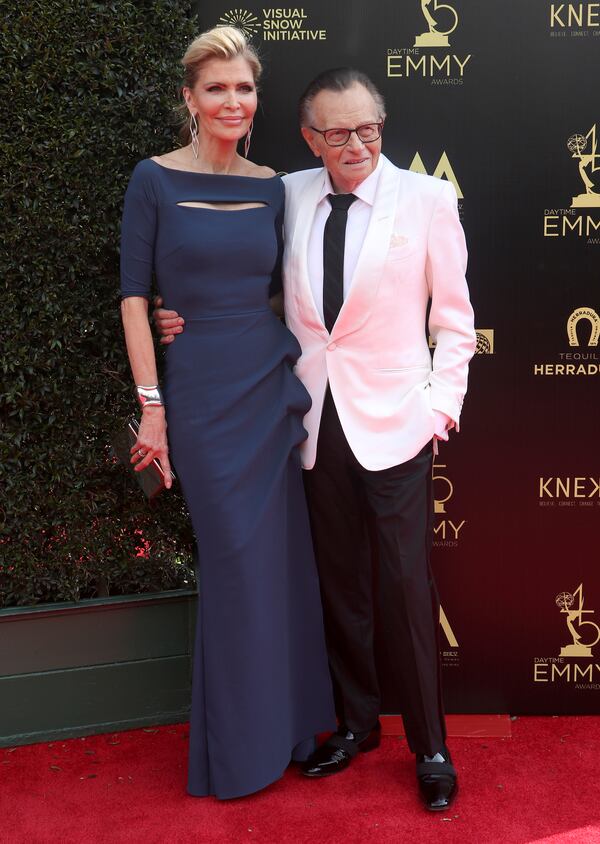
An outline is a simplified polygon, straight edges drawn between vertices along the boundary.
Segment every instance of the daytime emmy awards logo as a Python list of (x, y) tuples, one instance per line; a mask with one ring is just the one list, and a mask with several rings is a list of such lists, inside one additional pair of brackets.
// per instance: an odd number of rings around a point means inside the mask
[(439, 471), (447, 468), (446, 464), (434, 462), (432, 479), (434, 494), (434, 510), (435, 518), (433, 547), (458, 548), (460, 533), (468, 522), (465, 518), (459, 521), (456, 517), (448, 518), (446, 506), (453, 496), (455, 487), (449, 477)]
[[(600, 244), (600, 155), (598, 151), (596, 124), (594, 124), (586, 134), (576, 133), (568, 138), (566, 145), (572, 159), (578, 162), (577, 172), (583, 185), (583, 190), (572, 198), (569, 209), (546, 209), (544, 213), (544, 237), (564, 237), (573, 236), (587, 238), (587, 244)], [(581, 209), (599, 209), (595, 216), (590, 213), (582, 213)]]
[(589, 336), (587, 342), (587, 348), (593, 351), (563, 351), (558, 354), (558, 362), (533, 363), (533, 375), (556, 376), (596, 376), (600, 374), (600, 354), (595, 350), (598, 346), (600, 335), (600, 316), (592, 307), (581, 306), (574, 309), (566, 320), (566, 332), (569, 349), (584, 348), (582, 341), (584, 334), (583, 325), (589, 325)]
[(326, 40), (327, 34), (326, 29), (313, 29), (306, 26), (310, 19), (303, 8), (263, 8), (260, 18), (252, 12), (240, 8), (227, 11), (219, 19), (217, 26), (233, 26), (241, 30), (248, 40), (262, 33), (262, 41), (307, 41)]
[[(600, 689), (600, 665), (594, 662), (587, 662), (594, 658), (593, 650), (600, 640), (600, 628), (596, 622), (586, 617), (595, 613), (594, 609), (584, 609), (585, 602), (582, 582), (573, 593), (562, 591), (555, 597), (555, 604), (563, 615), (566, 626), (565, 637), (569, 634), (571, 641), (561, 647), (558, 657), (534, 658), (534, 682), (559, 682), (572, 683), (576, 689)], [(586, 660), (582, 663), (570, 660)]]
[(387, 77), (392, 78), (420, 77), (429, 79), (431, 85), (463, 85), (466, 66), (472, 57), (471, 53), (462, 56), (449, 52), (428, 52), (442, 50), (451, 46), (449, 36), (455, 32), (459, 23), (459, 14), (453, 5), (436, 0), (412, 0), (420, 3), (420, 10), (427, 28), (415, 36), (413, 45), (409, 47), (387, 48)]

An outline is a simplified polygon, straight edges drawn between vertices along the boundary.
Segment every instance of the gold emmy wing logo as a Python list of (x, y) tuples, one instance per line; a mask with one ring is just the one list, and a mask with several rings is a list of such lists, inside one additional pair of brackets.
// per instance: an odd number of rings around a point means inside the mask
[(415, 37), (414, 47), (448, 47), (450, 44), (448, 36), (454, 32), (458, 25), (459, 18), (454, 6), (434, 0), (421, 0), (421, 10), (427, 24), (428, 30)]
[(440, 624), (445, 635), (447, 639), (449, 646), (454, 648), (458, 648), (459, 644), (454, 633), (442, 606), (440, 606)]
[(586, 307), (581, 307), (575, 309), (568, 318), (567, 323), (567, 333), (570, 347), (577, 347), (580, 345), (577, 332), (577, 325), (581, 320), (588, 321), (591, 325), (591, 333), (588, 342), (588, 347), (594, 347), (598, 346), (600, 334), (600, 318), (594, 309)]
[[(445, 178), (454, 185), (458, 199), (463, 199), (464, 195), (448, 157), (444, 150), (432, 174), (435, 178)], [(419, 152), (416, 152), (410, 165), (409, 171), (429, 175)]]
[(568, 149), (571, 153), (572, 158), (578, 160), (578, 167), (580, 176), (585, 188), (585, 192), (573, 197), (571, 205), (572, 208), (600, 208), (600, 193), (594, 190), (597, 181), (600, 177), (592, 178), (593, 174), (600, 171), (600, 157), (597, 153), (596, 124), (595, 123), (586, 135), (575, 134), (570, 137), (567, 142)]
[(224, 13), (217, 24), (218, 27), (231, 26), (241, 30), (247, 39), (249, 40), (258, 32), (262, 25), (257, 16), (248, 11), (241, 9), (234, 9)]
[(566, 615), (566, 624), (573, 641), (560, 649), (560, 657), (580, 657), (593, 658), (592, 648), (600, 641), (600, 627), (593, 621), (583, 619), (584, 614), (593, 614), (594, 610), (584, 610), (583, 584), (580, 584), (573, 594), (566, 592), (562, 592), (556, 597), (555, 601), (561, 613)]

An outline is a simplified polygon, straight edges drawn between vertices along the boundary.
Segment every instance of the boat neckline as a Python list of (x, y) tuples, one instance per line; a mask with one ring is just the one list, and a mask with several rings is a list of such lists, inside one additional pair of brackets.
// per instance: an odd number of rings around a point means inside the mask
[(166, 171), (175, 172), (193, 175), (206, 176), (213, 176), (225, 178), (236, 178), (249, 179), (266, 182), (278, 178), (282, 178), (277, 174), (266, 178), (254, 176), (247, 176), (239, 174), (210, 173), (197, 171), (193, 171), (177, 168), (167, 167), (160, 164), (152, 158), (146, 159), (161, 169)]

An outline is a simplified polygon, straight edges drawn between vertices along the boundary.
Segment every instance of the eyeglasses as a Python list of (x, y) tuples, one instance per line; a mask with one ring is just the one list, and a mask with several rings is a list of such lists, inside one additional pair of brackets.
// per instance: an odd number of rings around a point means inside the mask
[(354, 129), (338, 128), (334, 128), (326, 130), (320, 130), (313, 127), (309, 127), (314, 131), (323, 135), (325, 141), (329, 146), (336, 147), (346, 145), (351, 138), (352, 133), (356, 133), (357, 137), (364, 143), (369, 143), (378, 140), (381, 136), (384, 123), (382, 120), (381, 122), (364, 124)]

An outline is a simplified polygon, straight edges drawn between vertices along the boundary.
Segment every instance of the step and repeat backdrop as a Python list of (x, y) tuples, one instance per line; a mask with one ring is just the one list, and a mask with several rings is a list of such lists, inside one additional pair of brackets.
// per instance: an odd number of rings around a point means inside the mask
[[(266, 65), (250, 158), (285, 172), (319, 165), (299, 135), (295, 105), (308, 80), (327, 67), (353, 65), (368, 73), (383, 93), (388, 107), (382, 150), (396, 165), (453, 181), (469, 248), (468, 279), (475, 311), (478, 342), (459, 434), (441, 449), (434, 468), (435, 519), (434, 566), (443, 608), (440, 622), (446, 704), (449, 712), (592, 713), (600, 709), (600, 345), (600, 3), (533, 0), (523, 3), (416, 0), (307, 1), (300, 6), (264, 6), (252, 1), (235, 8), (226, 1), (202, 0), (196, 7), (200, 30), (227, 23), (240, 27), (258, 49)], [(383, 666), (385, 712), (396, 712), (400, 679), (391, 664)]]

